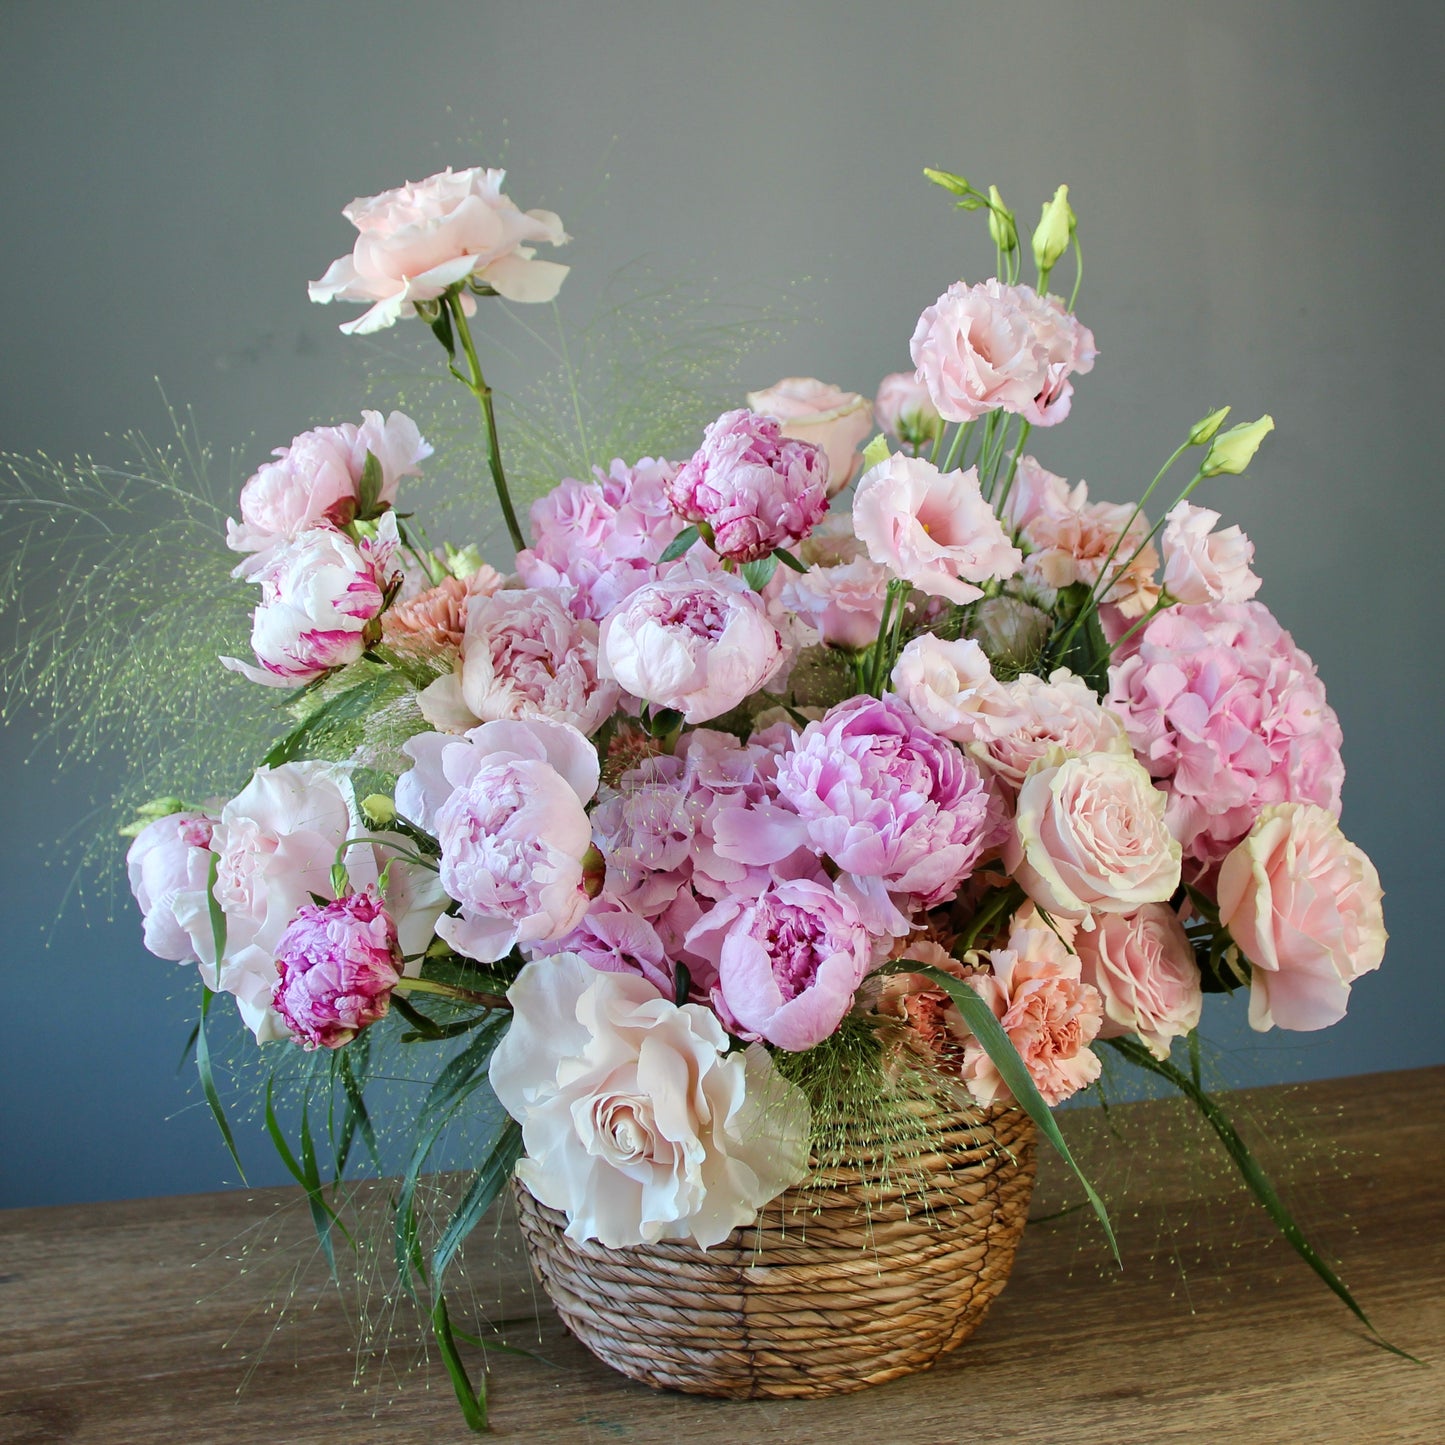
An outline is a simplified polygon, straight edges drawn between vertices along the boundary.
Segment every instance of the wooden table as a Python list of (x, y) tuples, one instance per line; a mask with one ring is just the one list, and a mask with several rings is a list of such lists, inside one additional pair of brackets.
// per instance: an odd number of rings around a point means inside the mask
[[(1149, 1103), (1068, 1114), (1068, 1131), (1111, 1197), (1125, 1265), (1114, 1271), (1086, 1211), (1030, 1225), (1010, 1284), (976, 1337), (930, 1372), (856, 1395), (811, 1402), (726, 1403), (652, 1391), (613, 1374), (572, 1342), (534, 1292), (509, 1219), (495, 1227), (496, 1263), (475, 1273), (474, 1296), (531, 1356), (490, 1353), (492, 1419), (498, 1438), (559, 1441), (1050, 1442), (1436, 1442), (1445, 1441), (1445, 1177), (1445, 1067), (1230, 1095), (1270, 1168), (1283, 1172), (1291, 1205), (1385, 1336), (1423, 1361), (1415, 1365), (1381, 1350), (1281, 1241), (1219, 1163), (1211, 1142), (1171, 1104)], [(295, 1191), (269, 1190), (0, 1213), (0, 1442), (254, 1442), (466, 1440), (442, 1366), (404, 1342), (366, 1352), (362, 1385), (354, 1388), (349, 1306), (316, 1267), (308, 1214)], [(1074, 1200), (1059, 1170), (1045, 1166), (1035, 1218)], [(277, 1330), (278, 1285), (291, 1301)]]

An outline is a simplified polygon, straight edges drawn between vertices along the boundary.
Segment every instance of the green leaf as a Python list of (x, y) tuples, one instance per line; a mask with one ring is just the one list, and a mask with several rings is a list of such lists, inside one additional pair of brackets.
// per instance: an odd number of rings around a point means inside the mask
[(264, 1111), (265, 1128), (283, 1164), (306, 1193), (318, 1239), (326, 1256), (332, 1276), (337, 1278), (331, 1232), (333, 1227), (351, 1242), (350, 1237), (336, 1213), (325, 1200), (316, 1163), (314, 1147), (311, 1139), (306, 1105), (303, 1103), (301, 1144), (302, 1160), (298, 1161), (287, 1141), (274, 1112), (273, 1099), (274, 1078), (267, 1080)]
[(379, 515), (381, 494), (384, 483), (384, 474), (379, 458), (368, 449), (366, 454), (358, 489), (357, 520), (370, 520)]
[[(343, 1121), (343, 1146), (339, 1155), (336, 1172), (338, 1181), (343, 1174), (352, 1135), (359, 1132), (378, 1175), (384, 1172), (374, 1130), (364, 1098), (364, 1078), (369, 1065), (370, 1034), (362, 1034), (356, 1041), (334, 1054), (347, 1105)], [(351, 1056), (354, 1050), (359, 1050), (360, 1066), (353, 1066)]]
[(353, 686), (330, 697), (272, 746), (263, 759), (265, 765), (273, 768), (306, 755), (306, 750), (322, 729), (360, 721), (372, 713), (386, 694), (399, 686), (395, 675), (391, 670), (372, 674)]
[(687, 1003), (691, 988), (692, 981), (689, 967), (679, 959), (675, 965), (674, 1003), (679, 1007)]
[(1118, 1038), (1105, 1041), (1130, 1062), (1167, 1080), (1196, 1105), (1215, 1132), (1246, 1183), (1299, 1256), (1375, 1337), (1375, 1341), (1388, 1351), (1418, 1364), (1414, 1357), (1386, 1342), (1331, 1267), (1312, 1247), (1262, 1169), (1218, 1102), (1198, 1085), (1196, 1081), (1167, 1060), (1159, 1060), (1135, 1039)]
[(771, 557), (797, 573), (806, 573), (809, 569), (801, 561), (786, 549), (778, 547), (773, 550)]
[[(195, 1039), (196, 1062), (203, 1093), (212, 1112), (225, 1144), (236, 1166), (243, 1184), (248, 1183), (240, 1157), (214, 1081), (205, 1024), (215, 993), (208, 988), (203, 987), (201, 1014), (196, 1026)], [(214, 856), (211, 870), (214, 874)]]
[(750, 587), (756, 592), (761, 592), (772, 579), (778, 564), (778, 557), (774, 554), (742, 565), (741, 572)]
[(455, 358), (455, 341), (450, 312), (448, 307), (444, 301), (440, 308), (437, 318), (430, 323), (432, 331), (448, 353), (449, 358)]
[(983, 998), (966, 983), (933, 966), (903, 959), (878, 971), (882, 973), (914, 973), (925, 977), (945, 991), (953, 1001), (1018, 1103), (1075, 1174), (1103, 1227), (1116, 1261), (1121, 1263), (1118, 1247), (1104, 1204), (1075, 1161), (1049, 1108), (1038, 1091), (1022, 1058)]
[(452, 1215), (434, 1251), (432, 1263), (433, 1279), (439, 1284), (447, 1267), (459, 1248), (496, 1198), (510, 1177), (514, 1166), (523, 1151), (521, 1125), (507, 1117), (487, 1157), (475, 1172), (468, 1190)]
[(473, 1388), (458, 1349), (449, 1318), (444, 1294), (438, 1292), (431, 1311), (433, 1330), (465, 1421), (469, 1428), (477, 1434), (488, 1431), (485, 1376), (484, 1368), (479, 1391)]
[[(207, 886), (207, 902), (214, 952), (214, 961), (219, 974), (219, 967), (225, 951), (227, 935), (227, 920), (216, 896), (215, 890), (218, 876), (219, 855), (212, 852), (209, 860)], [(203, 1003), (203, 1019), (205, 1009)]]
[(185, 1043), (177, 1065), (177, 1075), (183, 1070), (191, 1059), (196, 1048), (200, 1030), (200, 1026), (198, 1022), (192, 1029)]
[(670, 562), (682, 557), (699, 540), (700, 534), (697, 525), (689, 525), (682, 530), (668, 545), (659, 557), (659, 564)]
[(1107, 693), (1109, 684), (1108, 673), (1110, 646), (1103, 633), (1096, 606), (1086, 603), (1090, 590), (1086, 584), (1076, 583), (1060, 592), (1060, 601), (1066, 604), (1059, 611), (1065, 620), (1060, 624), (1060, 633), (1067, 633), (1084, 606), (1088, 609), (1063, 654), (1056, 659), (1056, 665), (1066, 667), (1082, 678), (1102, 697)]

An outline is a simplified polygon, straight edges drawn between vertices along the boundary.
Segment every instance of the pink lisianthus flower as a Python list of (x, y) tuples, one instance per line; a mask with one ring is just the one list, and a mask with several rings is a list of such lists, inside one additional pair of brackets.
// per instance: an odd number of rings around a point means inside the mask
[(831, 497), (844, 488), (855, 474), (860, 457), (859, 448), (872, 429), (872, 407), (864, 397), (813, 378), (788, 377), (761, 391), (747, 393), (747, 405), (755, 414), (774, 417), (781, 425), (781, 436), (810, 443), (824, 451), (827, 459), (827, 494)]
[(828, 454), (813, 444), (784, 437), (778, 420), (739, 409), (725, 413), (706, 428), (704, 443), (669, 483), (668, 493), (675, 511), (683, 519), (710, 528), (712, 549), (721, 557), (739, 563), (758, 560), (779, 547), (792, 548), (805, 539), (827, 510)]
[(278, 976), (271, 1003), (293, 1036), (307, 1048), (339, 1048), (387, 1014), (393, 990), (402, 977), (403, 962), (395, 924), (373, 888), (324, 904), (304, 904), (277, 943)]
[(1157, 616), (1128, 644), (1129, 652), (1110, 667), (1109, 706), (1122, 716), (1135, 752), (1169, 797), (1168, 824), (1193, 865), (1203, 873), (1213, 868), (1250, 830), (1263, 807), (1280, 802), (1314, 802), (1338, 818), (1343, 774), (1340, 727), (1312, 663), (1262, 603), (1254, 602), (1171, 608)]
[[(127, 851), (126, 862), (129, 885), (143, 916), (144, 947), (159, 957), (178, 962), (197, 961), (195, 943), (177, 919), (176, 903), (183, 896), (197, 896), (203, 900), (208, 886), (211, 836), (215, 818), (205, 812), (183, 811), (155, 819), (138, 833)], [(194, 904), (187, 915), (194, 916)]]
[(901, 653), (890, 677), (894, 688), (924, 725), (942, 736), (960, 744), (1006, 736), (1023, 723), (1025, 718), (1005, 686), (994, 678), (991, 666), (979, 643), (970, 639), (946, 640), (927, 632), (911, 639)]
[(379, 617), (398, 576), (392, 561), (399, 542), (394, 515), (387, 512), (378, 523), (375, 537), (356, 543), (339, 531), (315, 527), (289, 542), (242, 564), (236, 572), (261, 585), (263, 598), (253, 614), (252, 643), (260, 668), (226, 656), (221, 659), (225, 666), (260, 684), (290, 688), (310, 682), (331, 670), (358, 661), (380, 631)]
[[(320, 280), (309, 284), (310, 300), (323, 303), (340, 300), (372, 302), (368, 312), (339, 328), (347, 334), (367, 334), (415, 313), (415, 302), (437, 300), (454, 284), (473, 278), (510, 301), (543, 303), (554, 299), (569, 268), (535, 258), (535, 242), (561, 246), (568, 239), (556, 214), (541, 209), (523, 213), (502, 191), (504, 170), (472, 168), (455, 173), (449, 168), (422, 181), (353, 201), (342, 213), (359, 231), (352, 253), (335, 260)], [(464, 291), (461, 302), (467, 315), (474, 314), (475, 301)]]
[(1021, 295), (1024, 308), (1030, 319), (1035, 338), (1045, 354), (1045, 382), (1030, 404), (1023, 409), (1022, 416), (1034, 426), (1051, 426), (1063, 421), (1070, 413), (1073, 390), (1072, 374), (1085, 374), (1092, 369), (1097, 353), (1093, 335), (1054, 295), (1040, 296), (1028, 286), (1012, 288)]
[(680, 711), (688, 723), (703, 723), (730, 710), (768, 681), (785, 661), (783, 639), (761, 600), (740, 576), (705, 571), (701, 565), (688, 564), (635, 591), (601, 626), (599, 676), (617, 682), (628, 693), (654, 706)]
[(885, 376), (880, 383), (874, 402), (875, 415), (883, 430), (916, 455), (924, 448), (931, 445), (942, 426), (942, 421), (932, 400), (927, 386), (915, 372), (901, 372)]
[(859, 481), (853, 501), (853, 528), (873, 561), (929, 594), (962, 604), (983, 596), (981, 582), (1011, 578), (1024, 560), (981, 495), (976, 467), (964, 472), (942, 473), (927, 460), (896, 454), (868, 471)]
[(869, 969), (871, 940), (854, 904), (826, 881), (781, 880), (753, 898), (725, 898), (714, 905), (687, 934), (686, 947), (715, 964), (718, 981), (713, 998), (721, 1016), (745, 1038), (765, 1040), (791, 1052), (802, 1052), (832, 1034), (851, 1005), (854, 993)]
[(381, 468), (381, 487), (373, 503), (376, 512), (394, 505), (401, 478), (418, 474), (420, 462), (432, 454), (431, 446), (422, 440), (414, 420), (397, 411), (385, 418), (377, 411), (364, 411), (362, 425), (347, 423), (306, 431), (273, 453), (276, 459), (263, 465), (243, 486), (239, 500), (241, 521), (227, 520), (227, 545), (237, 552), (256, 552), (293, 540), (315, 526), (345, 527), (357, 517), (367, 454), (375, 456)]
[(886, 569), (862, 555), (837, 566), (811, 566), (805, 574), (789, 574), (782, 587), (779, 600), (782, 606), (811, 624), (825, 644), (855, 651), (874, 643), (881, 624), (888, 578)]
[(1249, 569), (1255, 548), (1237, 526), (1214, 532), (1221, 514), (1180, 500), (1167, 515), (1162, 540), (1164, 563), (1163, 588), (1173, 601), (1184, 604), (1243, 603), (1258, 591), (1262, 581)]
[(1352, 982), (1381, 964), (1387, 939), (1378, 874), (1365, 853), (1343, 837), (1330, 811), (1312, 804), (1288, 803), (1265, 807), (1247, 837), (1223, 859), (1218, 884), (1220, 919), (1251, 964), (1250, 1025), (1258, 1031), (1278, 1027), (1307, 1031), (1327, 1027), (1344, 1017)]

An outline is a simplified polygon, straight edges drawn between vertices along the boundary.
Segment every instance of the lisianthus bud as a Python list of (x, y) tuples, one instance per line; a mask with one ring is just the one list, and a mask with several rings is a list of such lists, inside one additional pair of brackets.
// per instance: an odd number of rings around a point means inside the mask
[(1018, 238), (1014, 215), (1005, 205), (996, 185), (989, 185), (989, 231), (996, 245), (1006, 254), (1010, 253), (1018, 246)]
[(1205, 445), (1212, 441), (1231, 409), (1227, 406), (1210, 413), (1192, 428), (1187, 439), (1190, 446)]
[(362, 800), (361, 806), (368, 822), (379, 827), (386, 827), (393, 823), (397, 815), (393, 799), (383, 794), (371, 794)]
[(1267, 414), (1253, 422), (1238, 425), (1214, 438), (1200, 468), (1201, 477), (1210, 477), (1221, 474), (1241, 474), (1250, 463), (1266, 435), (1275, 428), (1273, 418)]
[(1040, 221), (1032, 237), (1032, 248), (1035, 261), (1041, 275), (1050, 271), (1067, 249), (1076, 227), (1076, 218), (1068, 202), (1068, 185), (1060, 185), (1052, 199), (1043, 206)]

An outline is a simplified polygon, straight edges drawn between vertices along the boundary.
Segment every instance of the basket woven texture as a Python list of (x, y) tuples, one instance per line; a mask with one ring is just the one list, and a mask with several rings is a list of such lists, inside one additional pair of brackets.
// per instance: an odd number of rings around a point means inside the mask
[(768, 1205), (757, 1221), (708, 1250), (675, 1241), (616, 1250), (565, 1237), (566, 1216), (538, 1203), (520, 1183), (515, 1186), (521, 1227), (535, 1272), (568, 1329), (599, 1358), (625, 1375), (655, 1386), (727, 1398), (802, 1398), (850, 1392), (927, 1368), (972, 1333), (1005, 1283), (1026, 1220), (1035, 1172), (1035, 1129), (1021, 1109), (937, 1114), (925, 1139), (904, 1150), (853, 1136), (846, 1154), (858, 1167), (824, 1167)]

